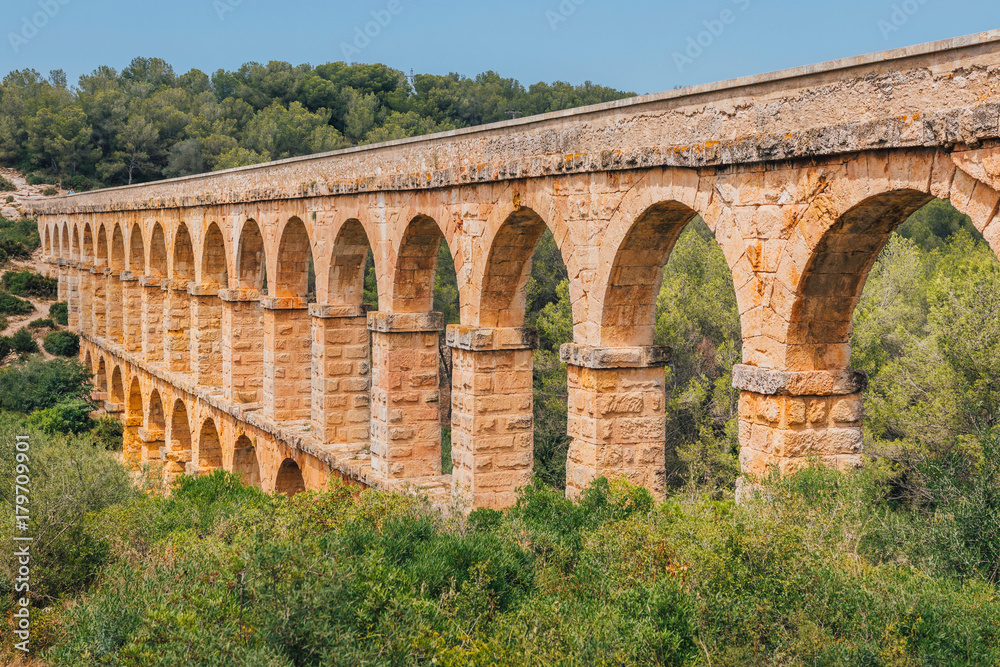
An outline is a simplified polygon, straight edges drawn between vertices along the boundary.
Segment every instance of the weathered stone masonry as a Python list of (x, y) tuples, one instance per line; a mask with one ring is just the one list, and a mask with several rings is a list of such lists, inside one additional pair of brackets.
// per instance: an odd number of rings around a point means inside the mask
[[(109, 409), (123, 412), (130, 459), (161, 461), (170, 475), (224, 467), (271, 491), (321, 488), (331, 473), (368, 485), (450, 490), (470, 506), (504, 507), (530, 477), (532, 461), (531, 364), (536, 335), (524, 326), (525, 288), (535, 245), (546, 227), (552, 231), (570, 275), (575, 340), (561, 351), (570, 371), (568, 493), (575, 495), (598, 475), (623, 475), (658, 492), (663, 486), (666, 350), (652, 346), (655, 308), (664, 265), (682, 228), (699, 214), (713, 231), (732, 272), (742, 324), (743, 359), (733, 378), (740, 395), (741, 465), (749, 475), (801, 466), (813, 457), (844, 468), (860, 462), (863, 377), (850, 370), (849, 325), (869, 268), (894, 228), (934, 197), (950, 200), (1000, 253), (1000, 31), (920, 47), (427, 137), (200, 176), (44, 200), (36, 205), (45, 255), (69, 305), (72, 326), (84, 337), (81, 355), (94, 369)], [(452, 251), (460, 289), (461, 324), (447, 329), (432, 308), (433, 266), (442, 239)], [(439, 387), (438, 339), (443, 334), (452, 350), (451, 410), (454, 474), (441, 475), (440, 414), (448, 397)], [(370, 251), (376, 267), (380, 310), (371, 312), (362, 302), (365, 261)]]

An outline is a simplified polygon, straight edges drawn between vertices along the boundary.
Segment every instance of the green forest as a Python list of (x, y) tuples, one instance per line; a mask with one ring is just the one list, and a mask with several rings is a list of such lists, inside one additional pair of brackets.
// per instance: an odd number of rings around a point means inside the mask
[(218, 70), (210, 76), (196, 69), (179, 75), (161, 58), (136, 58), (122, 72), (104, 66), (83, 77), (71, 88), (63, 71), (52, 71), (47, 78), (30, 69), (10, 72), (0, 85), (0, 164), (20, 169), (32, 184), (58, 182), (79, 192), (102, 187), (152, 181), (443, 131), (608, 101), (634, 95), (591, 84), (538, 83), (526, 88), (516, 81), (488, 71), (472, 79), (458, 75), (408, 75), (383, 65), (328, 63), (314, 67), (283, 62), (247, 63), (235, 71)]
[[(280, 667), (334, 665), (1000, 665), (1000, 262), (965, 216), (940, 199), (918, 211), (892, 235), (871, 269), (853, 319), (852, 366), (866, 372), (864, 467), (849, 473), (817, 468), (762, 480), (757, 494), (737, 505), (737, 392), (731, 388), (732, 367), (741, 359), (741, 332), (731, 275), (717, 242), (700, 218), (688, 226), (669, 255), (658, 302), (655, 343), (674, 349), (667, 375), (667, 499), (617, 480), (597, 480), (578, 502), (565, 499), (566, 375), (557, 350), (573, 336), (566, 270), (551, 234), (539, 240), (527, 289), (527, 324), (539, 329), (540, 347), (535, 354), (535, 479), (507, 512), (446, 513), (418, 498), (331, 483), (328, 489), (290, 497), (266, 495), (224, 472), (181, 480), (165, 495), (155, 469), (134, 473), (120, 464), (121, 424), (92, 415), (90, 372), (71, 360), (42, 360), (35, 345), (8, 346), (0, 376), (0, 478), (18, 474), (15, 435), (30, 436), (32, 550), (32, 661), (19, 663), (9, 642), (0, 645), (0, 663), (34, 665), (243, 665)], [(491, 73), (475, 78), (405, 75), (380, 65), (248, 65), (235, 72), (174, 74), (162, 61), (137, 59), (123, 73), (100, 69), (71, 91), (59, 74), (12, 73), (0, 91), (0, 160), (44, 181), (82, 189), (172, 176), (504, 119), (513, 108), (527, 115), (622, 96), (600, 86), (521, 85)], [(458, 290), (449, 248), (441, 244), (433, 305), (452, 323), (459, 319)], [(39, 247), (32, 224), (0, 220), (0, 249), (21, 259)], [(0, 550), (5, 638), (15, 625), (17, 562), (11, 549)], [(52, 286), (20, 270), (0, 284), (12, 309), (24, 307), (19, 296)], [(0, 539), (9, 545), (14, 532), (14, 488), (0, 484)], [(371, 265), (364, 300), (378, 304)], [(65, 304), (52, 304), (52, 319), (65, 318)]]

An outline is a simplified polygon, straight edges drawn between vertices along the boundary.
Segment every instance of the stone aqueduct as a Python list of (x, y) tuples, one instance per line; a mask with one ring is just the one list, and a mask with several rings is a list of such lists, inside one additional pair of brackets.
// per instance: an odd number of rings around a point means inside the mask
[[(577, 494), (595, 476), (621, 474), (656, 491), (662, 486), (666, 351), (653, 346), (654, 311), (664, 264), (679, 233), (698, 214), (713, 231), (732, 271), (742, 324), (743, 362), (733, 373), (739, 400), (741, 463), (747, 473), (791, 469), (814, 457), (841, 468), (860, 462), (863, 377), (849, 369), (851, 315), (874, 259), (894, 228), (934, 197), (951, 200), (1000, 254), (1000, 31), (893, 52), (416, 139), (157, 183), (47, 199), (36, 207), (46, 258), (70, 307), (70, 326), (83, 336), (82, 358), (94, 369), (110, 410), (124, 413), (127, 457), (164, 460), (170, 474), (225, 467), (270, 491), (322, 487), (331, 473), (380, 488), (416, 487), (461, 495), (475, 506), (506, 507), (532, 472), (532, 331), (524, 328), (525, 288), (535, 244), (550, 228), (569, 271), (575, 341), (561, 350), (569, 369), (568, 494)], [(443, 238), (452, 252), (460, 290), (461, 325), (446, 328), (453, 354), (452, 415), (454, 474), (442, 476), (438, 345), (443, 319), (431, 309), (435, 258)], [(370, 246), (378, 275), (379, 311), (370, 313), (362, 301), (364, 264)], [(315, 262), (316, 300), (307, 299), (309, 251)]]

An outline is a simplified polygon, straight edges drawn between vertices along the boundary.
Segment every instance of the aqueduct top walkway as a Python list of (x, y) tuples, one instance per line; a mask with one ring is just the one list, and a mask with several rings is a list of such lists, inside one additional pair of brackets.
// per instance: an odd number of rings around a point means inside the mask
[[(575, 340), (561, 351), (569, 369), (571, 447), (566, 478), (571, 495), (601, 474), (619, 474), (658, 490), (664, 461), (664, 351), (652, 346), (655, 306), (664, 264), (682, 228), (699, 214), (713, 231), (733, 274), (743, 334), (743, 363), (733, 375), (740, 397), (740, 459), (745, 472), (794, 468), (813, 456), (840, 467), (855, 464), (861, 451), (862, 378), (850, 370), (850, 319), (870, 267), (892, 230), (932, 198), (944, 198), (970, 217), (995, 251), (1000, 252), (1000, 30), (942, 42), (766, 75), (408, 140), (162, 182), (48, 199), (35, 205), (44, 251), (70, 304), (72, 324), (85, 338), (84, 353), (107, 388), (110, 408), (124, 410), (131, 457), (165, 458), (172, 473), (225, 466), (280, 491), (321, 485), (331, 471), (366, 484), (450, 489), (479, 505), (504, 506), (530, 475), (532, 458), (532, 332), (524, 328), (525, 288), (534, 247), (546, 227), (552, 231), (569, 272)], [(431, 311), (435, 258), (442, 238), (452, 251), (460, 289), (461, 323), (446, 332), (453, 354), (452, 414), (454, 474), (441, 476), (438, 347), (441, 317)], [(367, 312), (362, 302), (364, 264), (370, 246), (378, 275), (379, 312)], [(316, 301), (309, 299), (308, 258), (315, 261)]]

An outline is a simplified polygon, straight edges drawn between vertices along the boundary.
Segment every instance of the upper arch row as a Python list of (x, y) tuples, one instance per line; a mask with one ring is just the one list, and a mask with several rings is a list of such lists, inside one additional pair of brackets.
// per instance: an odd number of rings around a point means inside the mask
[[(744, 363), (784, 368), (788, 359), (805, 368), (836, 362), (820, 358), (829, 353), (803, 325), (810, 293), (832, 269), (864, 279), (871, 254), (877, 254), (893, 229), (927, 201), (942, 197), (968, 216), (1000, 256), (1000, 179), (984, 167), (1000, 148), (956, 153), (924, 149), (858, 154), (824, 163), (749, 172), (714, 173), (668, 168), (524, 180), (415, 193), (379, 193), (206, 210), (167, 211), (157, 220), (120, 214), (81, 214), (76, 218), (45, 216), (39, 220), (45, 254), (154, 276), (232, 288), (266, 289), (271, 297), (305, 297), (309, 255), (314, 259), (317, 297), (321, 303), (360, 305), (368, 247), (373, 251), (381, 310), (393, 312), (425, 312), (431, 310), (434, 264), (441, 239), (447, 242), (456, 265), (463, 325), (490, 327), (523, 325), (524, 292), (534, 248), (545, 228), (551, 231), (569, 272), (575, 341), (595, 345), (641, 345), (652, 343), (652, 317), (665, 261), (684, 226), (699, 214), (712, 230), (732, 271), (744, 333)], [(830, 269), (849, 249), (861, 259)], [(836, 297), (849, 300), (860, 293), (854, 284)], [(841, 330), (823, 345), (841, 345)]]

